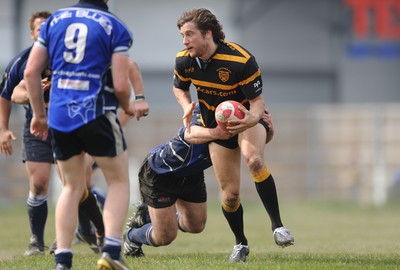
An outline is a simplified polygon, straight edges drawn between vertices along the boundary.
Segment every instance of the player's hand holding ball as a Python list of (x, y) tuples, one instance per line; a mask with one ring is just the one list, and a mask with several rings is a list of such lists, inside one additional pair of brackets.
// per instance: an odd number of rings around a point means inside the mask
[(244, 119), (245, 115), (244, 111), (246, 111), (245, 107), (240, 103), (236, 101), (232, 100), (226, 100), (228, 101), (221, 102), (217, 107), (215, 111), (215, 118), (218, 125), (222, 128), (231, 132), (229, 127), (232, 127), (239, 124), (237, 121)]
[(227, 129), (222, 127), (219, 125), (218, 125), (214, 128), (210, 129), (210, 131), (215, 140), (226, 140), (231, 138), (231, 137), (235, 135), (227, 131)]

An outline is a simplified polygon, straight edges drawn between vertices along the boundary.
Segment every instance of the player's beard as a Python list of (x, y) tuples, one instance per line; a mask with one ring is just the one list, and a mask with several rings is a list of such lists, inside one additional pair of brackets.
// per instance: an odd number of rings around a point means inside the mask
[(210, 47), (206, 44), (208, 43), (204, 43), (200, 46), (194, 47), (192, 47), (191, 52), (189, 52), (191, 57), (198, 57), (202, 60), (204, 61), (208, 60), (207, 57), (207, 49)]

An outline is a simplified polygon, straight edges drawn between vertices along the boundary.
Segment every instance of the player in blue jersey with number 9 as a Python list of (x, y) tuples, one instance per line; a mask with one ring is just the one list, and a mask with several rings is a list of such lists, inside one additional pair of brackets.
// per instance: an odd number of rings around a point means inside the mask
[[(31, 124), (31, 133), (44, 140), (50, 132), (54, 139), (54, 152), (64, 177), (64, 185), (56, 207), (56, 233), (58, 246), (55, 252), (56, 269), (71, 269), (73, 254), (71, 248), (74, 232), (77, 222), (79, 200), (85, 188), (84, 169), (85, 152), (91, 155), (104, 173), (108, 186), (108, 192), (103, 213), (105, 236), (102, 257), (97, 261), (98, 269), (130, 269), (121, 258), (122, 231), (129, 205), (129, 180), (127, 147), (121, 126), (117, 120), (116, 111), (119, 106), (130, 116), (134, 116), (134, 104), (129, 102), (131, 94), (128, 75), (129, 56), (128, 51), (132, 43), (132, 35), (122, 21), (108, 11), (107, 0), (82, 0), (76, 5), (56, 11), (42, 26), (40, 35), (31, 52), (25, 71), (25, 77), (29, 98), (34, 114)], [(52, 82), (48, 118), (44, 109), (40, 78), (40, 73), (49, 64), (52, 73)]]

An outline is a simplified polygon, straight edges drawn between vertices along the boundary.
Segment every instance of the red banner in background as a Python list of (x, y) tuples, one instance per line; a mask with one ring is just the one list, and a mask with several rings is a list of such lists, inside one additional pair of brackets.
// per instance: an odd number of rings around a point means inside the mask
[(355, 57), (376, 56), (386, 58), (396, 58), (400, 57), (400, 0), (344, 0), (343, 3), (352, 12), (352, 28), (353, 40), (349, 43), (348, 51), (350, 55)]
[(400, 40), (400, 0), (344, 0), (346, 6), (352, 10), (353, 16), (353, 32), (356, 38), (360, 38), (361, 39), (370, 37), (371, 35), (375, 33), (378, 39), (391, 40)]

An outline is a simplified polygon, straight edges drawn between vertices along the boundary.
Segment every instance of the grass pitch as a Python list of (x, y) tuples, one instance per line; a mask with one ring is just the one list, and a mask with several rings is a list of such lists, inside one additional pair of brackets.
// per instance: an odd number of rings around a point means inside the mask
[[(209, 203), (208, 219), (205, 231), (198, 235), (180, 233), (174, 243), (166, 247), (144, 247), (145, 257), (138, 259), (126, 258), (127, 263), (134, 269), (281, 269), (383, 269), (400, 269), (400, 214), (399, 216), (400, 204), (394, 203), (378, 208), (349, 204), (320, 202), (308, 203), (293, 203), (281, 204), (281, 215), (284, 223), (292, 232), (295, 238), (295, 245), (284, 249), (277, 247), (273, 239), (269, 221), (260, 203), (243, 202), (245, 213), (245, 228), (250, 247), (250, 255), (245, 263), (234, 264), (227, 262), (234, 243), (234, 238), (222, 214), (218, 203)], [(29, 233), (26, 209), (22, 207), (0, 209), (0, 269), (25, 269), (34, 270), (53, 269), (54, 265), (53, 257), (49, 255), (27, 258), (22, 256), (28, 244)], [(99, 255), (93, 254), (85, 244), (74, 245), (74, 269), (95, 269)], [(54, 210), (50, 208), (46, 232), (46, 244), (50, 245), (54, 238)]]

